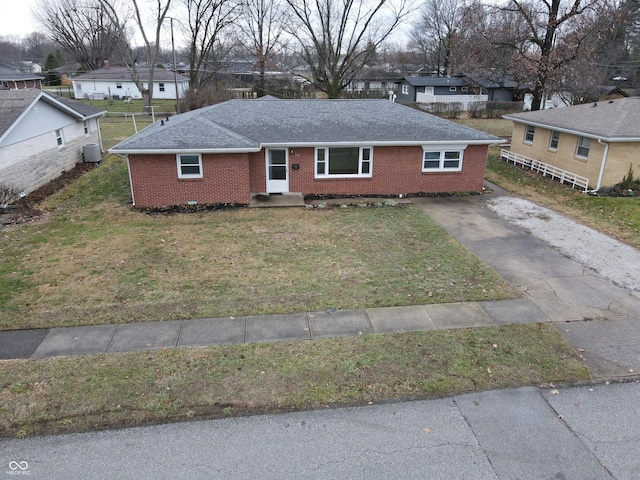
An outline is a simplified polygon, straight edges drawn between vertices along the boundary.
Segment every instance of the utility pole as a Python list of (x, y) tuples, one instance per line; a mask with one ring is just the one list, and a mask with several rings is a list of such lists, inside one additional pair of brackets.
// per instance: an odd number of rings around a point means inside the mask
[(176, 114), (180, 114), (180, 104), (178, 87), (177, 72), (176, 55), (174, 39), (173, 18), (170, 16), (171, 36), (172, 47), (173, 57), (173, 65), (176, 100)]

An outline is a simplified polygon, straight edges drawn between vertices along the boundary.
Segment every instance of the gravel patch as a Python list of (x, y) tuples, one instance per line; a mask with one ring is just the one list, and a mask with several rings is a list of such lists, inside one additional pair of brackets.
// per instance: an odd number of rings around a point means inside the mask
[(624, 288), (640, 291), (640, 251), (607, 235), (580, 224), (551, 210), (524, 199), (506, 196), (492, 199), (488, 203), (488, 207), (501, 217), (547, 243), (566, 256), (593, 270), (599, 275)]

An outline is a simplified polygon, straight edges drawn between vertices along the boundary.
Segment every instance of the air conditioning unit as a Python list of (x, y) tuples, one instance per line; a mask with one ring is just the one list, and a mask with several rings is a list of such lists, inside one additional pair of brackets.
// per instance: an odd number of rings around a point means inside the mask
[(100, 163), (102, 158), (101, 148), (99, 144), (88, 144), (83, 146), (83, 159), (84, 163)]

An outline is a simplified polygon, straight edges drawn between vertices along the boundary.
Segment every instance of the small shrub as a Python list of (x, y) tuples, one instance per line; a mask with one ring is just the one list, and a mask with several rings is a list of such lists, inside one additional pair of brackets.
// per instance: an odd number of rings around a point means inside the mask
[(17, 199), (19, 194), (19, 190), (13, 185), (5, 182), (0, 182), (0, 207), (4, 207), (11, 203)]

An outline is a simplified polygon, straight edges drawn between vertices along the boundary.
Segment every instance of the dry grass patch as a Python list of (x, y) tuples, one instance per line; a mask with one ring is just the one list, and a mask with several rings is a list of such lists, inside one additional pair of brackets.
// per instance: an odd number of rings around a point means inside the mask
[(589, 378), (589, 372), (582, 360), (552, 324), (537, 324), (331, 339), (319, 341), (268, 343), (164, 351), (26, 360), (3, 361), (0, 376), (0, 435), (9, 436), (78, 431), (161, 422), (364, 403), (392, 399), (424, 398), (428, 396), (554, 382), (573, 382)]

